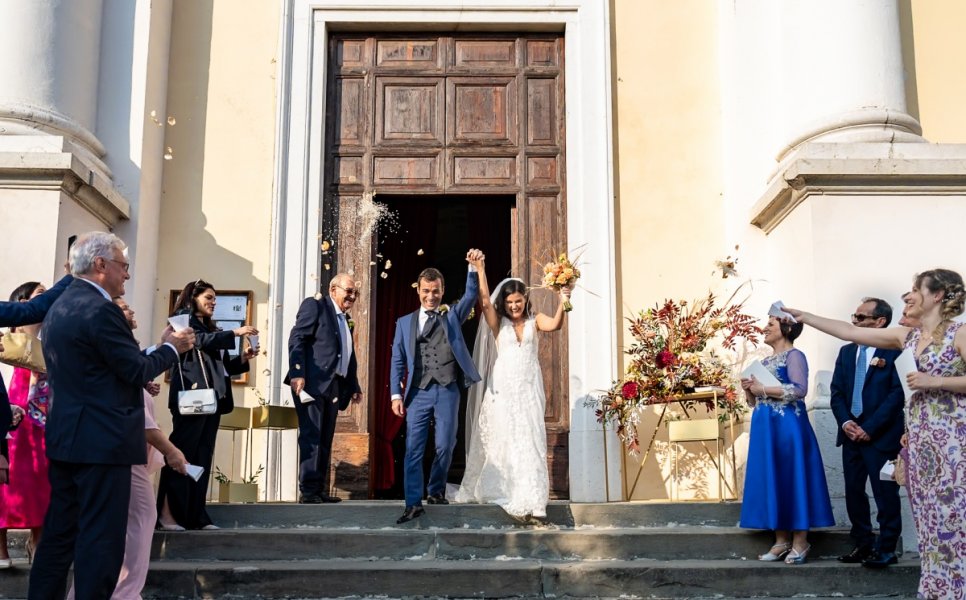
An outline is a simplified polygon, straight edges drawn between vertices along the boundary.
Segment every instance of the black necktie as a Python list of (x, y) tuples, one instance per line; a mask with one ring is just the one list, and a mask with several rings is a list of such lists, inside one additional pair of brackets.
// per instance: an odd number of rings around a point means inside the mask
[(422, 337), (427, 338), (429, 337), (432, 331), (436, 321), (437, 312), (433, 311), (426, 311), (427, 318), (422, 331)]

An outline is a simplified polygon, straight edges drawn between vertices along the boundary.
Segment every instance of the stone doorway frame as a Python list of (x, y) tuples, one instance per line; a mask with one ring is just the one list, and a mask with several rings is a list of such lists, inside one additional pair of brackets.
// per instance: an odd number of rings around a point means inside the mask
[[(583, 277), (579, 285), (594, 294), (576, 292), (577, 309), (570, 316), (569, 362), (570, 432), (570, 499), (575, 502), (597, 502), (622, 499), (621, 446), (612, 431), (605, 434), (591, 410), (582, 405), (592, 393), (609, 387), (618, 370), (612, 118), (611, 37), (608, 4), (601, 0), (447, 0), (403, 4), (397, 0), (372, 0), (348, 3), (343, 0), (284, 0), (280, 36), (274, 189), (267, 349), (271, 371), (267, 397), (272, 404), (282, 404), (289, 397), (282, 380), (287, 369), (287, 337), (302, 299), (319, 291), (321, 254), (317, 239), (321, 232), (326, 53), (329, 31), (429, 30), (454, 31), (563, 31), (565, 38), (566, 119), (567, 240), (574, 247), (583, 246)], [(282, 472), (267, 474), (267, 490), (294, 489), (294, 469), (282, 468)], [(272, 437), (269, 464), (281, 464), (282, 437)], [(283, 452), (288, 460), (296, 450), (293, 444)], [(267, 495), (266, 500), (284, 499)]]

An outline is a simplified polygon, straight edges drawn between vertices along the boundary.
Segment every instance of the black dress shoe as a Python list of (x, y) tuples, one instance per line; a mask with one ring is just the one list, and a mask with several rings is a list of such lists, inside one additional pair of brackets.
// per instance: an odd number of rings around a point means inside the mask
[(891, 552), (885, 553), (881, 552), (877, 552), (863, 561), (862, 564), (865, 567), (877, 569), (885, 568), (898, 562), (897, 556)]
[(859, 563), (873, 555), (874, 551), (872, 547), (868, 546), (855, 546), (848, 554), (838, 557), (838, 561), (845, 563)]
[(341, 497), (326, 495), (320, 495), (321, 502), (326, 503), (338, 503), (342, 501)]
[(320, 504), (324, 502), (323, 497), (319, 494), (310, 493), (308, 494), (302, 494), (299, 499), (299, 504)]
[(434, 505), (448, 505), (449, 502), (442, 493), (437, 495), (431, 495), (427, 497), (427, 503)]
[(423, 515), (425, 511), (421, 505), (417, 506), (406, 507), (405, 511), (401, 517), (397, 519), (396, 524), (402, 524), (408, 522)]

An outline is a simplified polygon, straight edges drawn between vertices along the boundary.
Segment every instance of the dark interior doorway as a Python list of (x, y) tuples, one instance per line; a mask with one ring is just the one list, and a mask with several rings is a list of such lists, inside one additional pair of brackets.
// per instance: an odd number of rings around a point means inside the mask
[[(515, 195), (459, 195), (380, 195), (376, 199), (387, 206), (395, 217), (390, 225), (380, 228), (377, 249), (375, 286), (377, 316), (373, 363), (373, 400), (371, 410), (373, 495), (377, 498), (394, 499), (403, 498), (403, 460), (405, 449), (405, 425), (390, 412), (388, 398), (391, 346), (397, 318), (418, 309), (419, 303), (414, 286), (420, 270), (434, 266), (443, 273), (445, 280), (444, 302), (450, 304), (457, 302), (465, 290), (467, 267), (465, 256), (468, 248), (480, 248), (485, 254), (488, 281), (497, 282), (508, 276), (511, 270), (512, 219)], [(466, 389), (461, 404), (458, 439), (449, 476), (450, 483), (460, 483), (465, 465), (464, 418)], [(471, 351), (479, 320), (479, 308), (474, 317), (463, 325), (463, 334)], [(433, 451), (431, 432), (427, 455), (430, 462)], [(428, 477), (428, 462), (423, 474)]]

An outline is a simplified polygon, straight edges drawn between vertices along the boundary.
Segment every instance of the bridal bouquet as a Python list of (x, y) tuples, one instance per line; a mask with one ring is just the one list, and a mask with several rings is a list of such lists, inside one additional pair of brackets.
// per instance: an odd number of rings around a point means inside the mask
[[(543, 288), (548, 288), (558, 292), (564, 287), (573, 287), (577, 280), (580, 276), (580, 272), (573, 262), (565, 253), (560, 253), (556, 260), (545, 264), (543, 269), (544, 273), (542, 284)], [(563, 310), (569, 313), (573, 308), (572, 303), (568, 300), (564, 301)]]
[[(739, 397), (732, 365), (710, 347), (716, 339), (724, 350), (734, 350), (739, 338), (755, 344), (762, 332), (755, 324), (756, 318), (742, 312), (742, 303), (716, 306), (716, 297), (710, 293), (707, 297), (694, 303), (668, 300), (663, 304), (640, 312), (636, 318), (628, 319), (633, 342), (627, 353), (630, 357), (626, 372), (602, 395), (587, 402), (595, 411), (599, 422), (616, 424), (616, 431), (621, 440), (634, 452), (638, 449), (637, 424), (641, 407), (669, 402), (700, 387), (722, 387), (726, 390), (718, 405), (726, 415), (744, 410), (743, 405), (736, 401)], [(709, 411), (714, 409), (712, 400), (704, 402)]]

